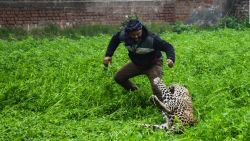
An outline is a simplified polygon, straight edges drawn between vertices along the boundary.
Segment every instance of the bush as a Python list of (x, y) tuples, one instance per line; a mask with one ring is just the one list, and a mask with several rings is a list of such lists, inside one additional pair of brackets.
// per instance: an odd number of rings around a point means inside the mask
[[(81, 25), (77, 27), (71, 27), (63, 29), (56, 25), (52, 24), (45, 26), (46, 27), (35, 28), (29, 31), (27, 31), (24, 29), (20, 27), (10, 28), (5, 28), (7, 27), (0, 28), (0, 38), (3, 39), (11, 39), (9, 40), (17, 39), (17, 40), (26, 38), (28, 36), (32, 36), (36, 38), (54, 38), (58, 36), (63, 36), (75, 39), (80, 39), (82, 35), (83, 36), (93, 36), (101, 34), (114, 34), (118, 31), (125, 27), (125, 26), (129, 20), (134, 19), (139, 19), (138, 16), (134, 15), (130, 15), (119, 25), (103, 25), (99, 24), (91, 25)], [(234, 17), (226, 17), (221, 20), (217, 26), (211, 27), (201, 27), (193, 25), (184, 24), (184, 23), (179, 21), (175, 23), (171, 24), (167, 23), (150, 23), (152, 22), (145, 23), (146, 27), (152, 32), (159, 34), (169, 31), (170, 32), (175, 32), (179, 34), (183, 32), (193, 31), (197, 31), (202, 29), (211, 30), (215, 30), (221, 28), (230, 28), (240, 30), (245, 28), (249, 28), (250, 26), (247, 19), (241, 20), (238, 19)]]
[(237, 19), (236, 17), (232, 17), (229, 16), (225, 17), (219, 22), (219, 23), (218, 27), (221, 28), (227, 28), (238, 29), (242, 29), (247, 27), (249, 28), (250, 26), (249, 21), (246, 19)]

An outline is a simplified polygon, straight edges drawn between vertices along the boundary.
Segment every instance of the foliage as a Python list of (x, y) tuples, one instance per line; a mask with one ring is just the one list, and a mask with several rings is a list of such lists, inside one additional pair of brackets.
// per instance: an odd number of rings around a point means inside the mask
[(234, 17), (226, 16), (228, 17), (224, 17), (220, 22), (218, 26), (220, 29), (221, 27), (228, 28), (239, 29), (243, 29), (247, 27), (250, 27), (250, 24), (248, 19), (238, 19)]
[(13, 39), (11, 38), (18, 39), (24, 39), (30, 36), (34, 37), (35, 38), (56, 38), (59, 36), (64, 36), (73, 39), (78, 39), (82, 37), (80, 36), (95, 36), (99, 34), (113, 34), (119, 30), (119, 26), (113, 25), (97, 25), (99, 24), (91, 25), (83, 25), (76, 27), (70, 27), (63, 29), (59, 28), (59, 26), (51, 24), (43, 27), (31, 29), (32, 30), (28, 31), (22, 28), (5, 28), (7, 27), (0, 28), (0, 39)]
[(82, 36), (76, 40), (63, 36), (43, 38), (39, 39), (29, 36), (20, 40), (13, 38), (6, 40), (0, 40), (0, 135), (0, 140), (114, 140), (143, 140), (147, 141), (174, 140), (250, 140), (250, 77), (249, 73), (250, 67), (250, 30), (219, 29), (215, 31), (185, 32), (179, 34), (171, 32), (160, 34), (162, 38), (172, 43), (176, 51), (176, 61), (174, 69), (170, 69), (164, 66), (164, 79), (167, 84), (174, 82), (186, 85), (190, 92), (193, 100), (195, 116), (199, 122), (194, 126), (186, 128), (184, 133), (179, 135), (167, 134), (163, 131), (140, 128), (142, 123), (159, 124), (163, 122), (160, 112), (150, 103), (148, 98), (152, 94), (148, 80), (144, 75), (131, 79), (141, 88), (135, 92), (126, 92), (113, 81), (113, 74), (128, 61), (127, 52), (123, 46), (119, 47), (113, 57), (113, 63), (107, 71), (103, 71), (102, 59), (111, 36), (101, 34), (92, 37)]
[(172, 30), (172, 26), (169, 24), (164, 24), (150, 23), (145, 23), (145, 25), (147, 28), (148, 29), (152, 32), (158, 34), (169, 31), (170, 33)]
[(28, 32), (22, 28), (18, 28), (18, 27), (13, 28), (1, 27), (0, 30), (0, 39), (14, 39), (12, 38), (17, 39), (21, 39), (26, 36), (27, 36)]
[(185, 24), (182, 22), (176, 22), (176, 23), (171, 25), (171, 29), (172, 31), (177, 33), (181, 33), (185, 31), (189, 31), (193, 30), (193, 31), (199, 28), (197, 27), (196, 27), (193, 25), (189, 25)]
[[(108, 34), (112, 35), (124, 28), (127, 24), (129, 20), (134, 19), (139, 19), (138, 15), (128, 15), (121, 23), (120, 25), (116, 25), (90, 24), (82, 25), (73, 27), (69, 27), (62, 29), (57, 25), (52, 24), (42, 27), (32, 29), (28, 31), (20, 27), (16, 27), (12, 28), (8, 27), (4, 27), (0, 28), (0, 39), (14, 39), (21, 40), (31, 36), (35, 38), (57, 38), (58, 36), (62, 36), (73, 39), (79, 39), (83, 36), (96, 36), (100, 34)], [(142, 23), (152, 32), (158, 34), (165, 32), (174, 32), (178, 33), (193, 31), (197, 32), (201, 30), (217, 30), (223, 28), (230, 28), (234, 29), (241, 30), (248, 28), (250, 28), (250, 25), (248, 19), (241, 20), (234, 17), (224, 17), (218, 24), (212, 27), (202, 27), (195, 25), (190, 24), (186, 24), (180, 21), (173, 23), (156, 23), (148, 22)]]

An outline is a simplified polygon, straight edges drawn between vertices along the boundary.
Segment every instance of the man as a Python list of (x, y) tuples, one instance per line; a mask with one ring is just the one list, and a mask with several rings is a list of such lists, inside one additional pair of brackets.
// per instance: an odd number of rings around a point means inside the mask
[(167, 65), (171, 68), (173, 67), (175, 59), (175, 54), (173, 46), (167, 42), (163, 40), (157, 36), (149, 32), (143, 24), (138, 20), (130, 20), (126, 26), (125, 29), (119, 32), (113, 36), (108, 46), (103, 62), (106, 67), (112, 60), (112, 56), (118, 46), (122, 42), (124, 42), (126, 49), (127, 47), (129, 57), (131, 61), (120, 69), (115, 75), (114, 78), (117, 83), (121, 85), (124, 89), (129, 91), (133, 91), (138, 89), (136, 85), (129, 80), (131, 78), (143, 74), (149, 78), (151, 85), (153, 93), (162, 101), (161, 93), (155, 85), (154, 86), (153, 79), (159, 77), (161, 78), (163, 74), (162, 65), (163, 67), (163, 61), (161, 51), (166, 52), (167, 58)]

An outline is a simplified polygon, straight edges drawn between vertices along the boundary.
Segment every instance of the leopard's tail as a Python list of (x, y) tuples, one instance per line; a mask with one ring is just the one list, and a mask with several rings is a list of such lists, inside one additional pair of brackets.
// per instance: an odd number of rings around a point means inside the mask
[(180, 134), (184, 132), (184, 129), (178, 128), (175, 126), (173, 126), (169, 128), (166, 123), (158, 125), (143, 124), (142, 126), (145, 128), (150, 128), (154, 130), (158, 129), (162, 130), (169, 131), (176, 134)]
[(158, 129), (162, 129), (167, 131), (168, 129), (168, 127), (166, 123), (158, 125), (144, 124), (141, 126), (145, 128)]

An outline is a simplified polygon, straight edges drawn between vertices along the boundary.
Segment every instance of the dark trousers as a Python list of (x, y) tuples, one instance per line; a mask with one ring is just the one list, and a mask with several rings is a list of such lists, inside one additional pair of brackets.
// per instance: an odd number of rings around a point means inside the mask
[(131, 78), (140, 75), (146, 75), (150, 81), (152, 90), (154, 95), (155, 95), (160, 99), (158, 100), (162, 100), (162, 95), (160, 91), (157, 87), (153, 82), (153, 79), (157, 77), (159, 77), (161, 78), (163, 74), (162, 65), (163, 67), (163, 61), (161, 60), (159, 60), (155, 62), (155, 64), (148, 68), (142, 68), (137, 66), (133, 63), (131, 62), (125, 65), (116, 73), (114, 78), (117, 83), (121, 85), (124, 89), (129, 91), (133, 91), (137, 89), (137, 86), (129, 80)]

